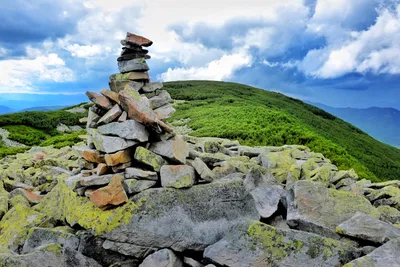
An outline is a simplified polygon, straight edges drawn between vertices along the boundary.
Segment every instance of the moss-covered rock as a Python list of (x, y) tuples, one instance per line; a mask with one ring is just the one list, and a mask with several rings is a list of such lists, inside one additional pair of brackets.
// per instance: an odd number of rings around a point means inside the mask
[(248, 227), (247, 232), (236, 231), (226, 237), (220, 241), (205, 249), (204, 257), (214, 262), (225, 266), (238, 267), (263, 266), (339, 266), (357, 257), (359, 254), (355, 248), (346, 243), (309, 233), (292, 230), (288, 230), (278, 229), (272, 226), (258, 222), (254, 222)]
[(4, 215), (8, 212), (8, 192), (4, 189), (2, 180), (1, 182), (0, 180), (0, 221)]
[(157, 172), (159, 172), (162, 166), (166, 164), (167, 162), (160, 156), (143, 147), (137, 147), (135, 153), (134, 158), (139, 162), (144, 164), (149, 167), (153, 170)]
[(289, 191), (287, 199), (288, 205), (288, 212), (287, 216), (288, 222), (291, 226), (301, 230), (313, 232), (327, 236), (336, 237), (335, 230), (337, 225), (349, 219), (358, 211), (363, 212), (376, 218), (379, 218), (379, 212), (371, 204), (368, 200), (361, 196), (347, 192), (326, 188), (322, 183), (315, 183), (308, 181), (297, 181)]

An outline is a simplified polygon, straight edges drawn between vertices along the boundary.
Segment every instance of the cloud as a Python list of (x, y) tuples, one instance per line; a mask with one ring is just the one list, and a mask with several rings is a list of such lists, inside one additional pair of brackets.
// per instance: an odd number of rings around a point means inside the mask
[[(44, 55), (36, 55), (31, 58), (25, 58), (17, 60), (6, 60), (0, 61), (0, 69), (2, 70), (0, 74), (0, 92), (5, 93), (9, 93), (13, 92), (17, 93), (28, 92), (33, 92), (36, 90), (34, 86), (35, 82), (49, 81), (58, 83), (71, 81), (75, 80), (74, 72), (72, 70), (65, 66), (65, 62), (57, 54), (51, 53)], [(33, 51), (27, 53), (35, 54), (37, 51)]]
[(385, 73), (394, 74), (400, 74), (400, 3), (395, 10), (386, 9), (381, 9), (374, 25), (363, 31), (357, 32), (353, 32), (349, 40), (339, 47), (333, 44), (320, 50), (313, 50), (308, 53), (303, 62), (302, 68), (306, 74), (321, 78), (336, 78), (352, 72), (365, 73), (371, 72), (375, 74), (381, 74)]
[(212, 61), (203, 67), (177, 68), (172, 69), (170, 68), (164, 73), (160, 74), (160, 79), (164, 81), (183, 80), (225, 80), (231, 78), (234, 72), (242, 68), (251, 66), (252, 58), (247, 52), (243, 50), (229, 55), (223, 55), (220, 59)]
[[(101, 46), (99, 45), (84, 45), (75, 44), (71, 45), (67, 45), (66, 50), (68, 50), (71, 54), (73, 57), (84, 58), (89, 58), (101, 55), (103, 52), (103, 50)], [(108, 50), (106, 49), (105, 49), (106, 51)]]

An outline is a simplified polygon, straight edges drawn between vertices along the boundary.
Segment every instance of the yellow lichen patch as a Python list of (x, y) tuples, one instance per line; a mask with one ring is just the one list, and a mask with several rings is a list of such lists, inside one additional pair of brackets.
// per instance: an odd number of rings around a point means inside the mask
[(13, 250), (21, 244), (22, 244), (28, 234), (30, 228), (35, 227), (43, 227), (48, 226), (51, 217), (34, 210), (27, 205), (23, 203), (19, 203), (9, 211), (3, 218), (0, 222), (0, 246)]
[(139, 207), (143, 200), (136, 203), (130, 201), (122, 206), (109, 210), (102, 211), (93, 204), (88, 198), (79, 196), (74, 192), (68, 188), (64, 182), (60, 181), (58, 185), (49, 193), (35, 209), (51, 216), (57, 220), (66, 220), (71, 225), (78, 224), (84, 228), (93, 230), (95, 234), (99, 234), (111, 231), (122, 224), (127, 224), (135, 212)]
[(255, 222), (248, 228), (248, 232), (250, 239), (249, 241), (253, 241), (253, 244), (250, 246), (257, 247), (265, 252), (264, 253), (272, 260), (279, 260), (285, 258), (289, 254), (293, 252), (298, 252), (302, 248), (304, 244), (302, 241), (298, 240), (289, 241), (285, 240), (285, 236), (281, 233), (278, 232), (276, 228), (259, 222)]

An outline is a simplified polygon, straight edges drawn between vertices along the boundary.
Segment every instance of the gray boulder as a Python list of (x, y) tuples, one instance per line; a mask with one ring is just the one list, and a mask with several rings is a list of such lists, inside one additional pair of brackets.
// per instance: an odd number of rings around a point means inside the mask
[(167, 91), (163, 90), (159, 91), (156, 92), (160, 92), (157, 95), (149, 99), (150, 103), (150, 107), (153, 109), (156, 109), (163, 106), (168, 104), (172, 99), (170, 95)]
[(167, 249), (162, 249), (151, 255), (146, 258), (139, 266), (140, 267), (153, 267), (157, 266), (164, 267), (183, 267), (183, 263), (171, 250)]
[(155, 172), (142, 170), (137, 168), (129, 168), (125, 169), (125, 179), (131, 179), (146, 180), (150, 180), (157, 181), (158, 179), (157, 173)]
[(208, 246), (217, 242), (234, 227), (244, 224), (249, 220), (258, 220), (259, 216), (251, 196), (247, 194), (240, 179), (231, 179), (229, 180), (220, 180), (211, 184), (200, 185), (184, 190), (179, 190), (171, 188), (158, 188), (146, 190), (134, 196), (131, 200), (136, 202), (141, 201), (142, 205), (133, 215), (129, 223), (124, 224), (109, 232), (103, 234), (103, 237), (115, 242), (126, 243), (144, 247), (161, 248), (167, 247), (176, 251), (183, 251), (187, 250), (202, 251)]
[(129, 179), (124, 181), (124, 187), (125, 191), (129, 194), (135, 194), (152, 187), (156, 184), (156, 181), (144, 180)]
[(143, 125), (133, 120), (128, 120), (124, 122), (115, 122), (111, 123), (98, 127), (99, 134), (117, 136), (129, 140), (133, 140), (139, 142), (144, 142), (148, 141), (149, 134)]
[(214, 180), (215, 176), (215, 175), (208, 167), (200, 158), (196, 158), (188, 163), (193, 167), (200, 177), (202, 179), (210, 182)]
[(97, 123), (97, 124), (102, 125), (100, 124), (105, 124), (109, 123), (113, 121), (117, 118), (122, 114), (122, 111), (119, 105), (117, 104), (113, 106), (105, 115), (101, 117)]
[(158, 108), (154, 109), (154, 111), (157, 116), (160, 120), (164, 120), (172, 117), (172, 116), (176, 111), (174, 107), (170, 104), (168, 104), (163, 106), (162, 106)]
[(278, 204), (282, 199), (286, 203), (286, 191), (282, 187), (278, 185), (268, 186), (258, 187), (251, 191), (250, 193), (255, 201), (256, 207), (259, 213), (262, 218), (268, 218), (272, 216), (278, 209)]
[(87, 187), (90, 186), (98, 186), (105, 185), (109, 184), (113, 175), (111, 174), (107, 175), (101, 175), (103, 176), (94, 175), (81, 178), (80, 185)]
[(103, 135), (99, 133), (97, 129), (91, 129), (90, 133), (91, 133), (93, 143), (97, 150), (110, 154), (110, 153), (114, 153), (118, 151), (124, 150), (137, 144), (137, 142), (131, 140), (127, 140), (119, 137), (115, 137)]
[(278, 229), (269, 225), (258, 222), (254, 222), (246, 231), (237, 230), (228, 235), (218, 242), (206, 248), (203, 256), (207, 259), (222, 266), (239, 267), (266, 266), (289, 267), (287, 266), (305, 267), (340, 266), (359, 256), (357, 249), (350, 246), (349, 244), (314, 234), (300, 231)]
[(148, 255), (155, 252), (158, 249), (154, 248), (134, 245), (129, 243), (124, 243), (116, 242), (108, 240), (105, 240), (102, 246), (103, 246), (104, 249), (114, 251), (126, 256), (132, 256), (138, 259), (142, 259), (146, 257)]
[(33, 252), (37, 248), (44, 245), (49, 244), (59, 244), (65, 247), (68, 247), (74, 250), (77, 250), (79, 245), (79, 238), (73, 234), (72, 230), (68, 227), (59, 227), (51, 229), (52, 228), (39, 228), (35, 227), (30, 230), (27, 238), (25, 241), (22, 251), (22, 253), (29, 253)]
[(368, 200), (361, 196), (353, 194), (348, 192), (331, 189), (326, 188), (323, 184), (309, 181), (298, 181), (292, 185), (287, 194), (287, 220), (289, 225), (294, 228), (304, 231), (312, 232), (326, 236), (335, 238), (339, 238), (335, 231), (337, 226), (341, 223), (351, 218), (355, 213), (359, 211), (374, 217), (379, 217), (379, 212), (371, 204)]
[(150, 93), (162, 88), (163, 88), (163, 84), (158, 82), (156, 83), (147, 83), (147, 84), (143, 86), (141, 90), (145, 93)]
[(194, 185), (195, 181), (195, 175), (194, 168), (186, 165), (165, 165), (161, 167), (160, 173), (161, 179), (161, 183), (163, 187), (171, 187), (179, 189), (182, 188), (186, 188), (191, 187)]
[(144, 58), (137, 58), (139, 59), (135, 59), (124, 61), (118, 61), (118, 67), (120, 72), (123, 73), (134, 71), (145, 71), (149, 70), (149, 68)]
[(157, 172), (159, 172), (162, 166), (166, 164), (167, 163), (163, 158), (156, 154), (148, 150), (143, 147), (138, 147), (135, 152), (134, 158), (139, 162), (149, 167), (153, 170)]
[(375, 243), (382, 244), (392, 239), (400, 238), (400, 229), (388, 223), (379, 220), (370, 216), (366, 215), (362, 213), (357, 213), (353, 217), (337, 226), (336, 231), (341, 234), (359, 239), (370, 241)]
[(47, 266), (51, 267), (55, 266), (60, 267), (101, 267), (101, 265), (94, 260), (85, 256), (78, 252), (68, 247), (62, 247), (58, 244), (48, 244), (38, 248), (35, 252), (27, 254), (20, 255), (5, 251), (0, 249), (0, 266), (8, 266), (31, 267), (42, 267)]
[(177, 136), (167, 140), (154, 143), (150, 146), (149, 150), (159, 155), (169, 159), (178, 163), (186, 164), (186, 158), (188, 157), (189, 153), (189, 147), (188, 145), (181, 136), (177, 135)]
[(343, 266), (344, 267), (391, 267), (400, 266), (400, 239), (395, 239), (390, 241), (363, 257), (354, 260)]

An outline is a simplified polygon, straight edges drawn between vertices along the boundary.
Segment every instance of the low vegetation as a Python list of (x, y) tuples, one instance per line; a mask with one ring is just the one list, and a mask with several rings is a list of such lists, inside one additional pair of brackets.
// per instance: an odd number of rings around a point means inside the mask
[(400, 178), (400, 150), (380, 142), (376, 140), (352, 125), (320, 109), (284, 95), (234, 83), (203, 81), (187, 81), (165, 83), (165, 89), (171, 94), (172, 98), (187, 101), (176, 106), (177, 111), (171, 121), (181, 119), (190, 118), (189, 126), (195, 131), (190, 134), (197, 136), (214, 136), (240, 140), (242, 144), (251, 146), (262, 145), (280, 146), (286, 144), (295, 144), (306, 145), (314, 151), (322, 153), (341, 169), (347, 169), (354, 168), (361, 177), (377, 181), (395, 179)]

